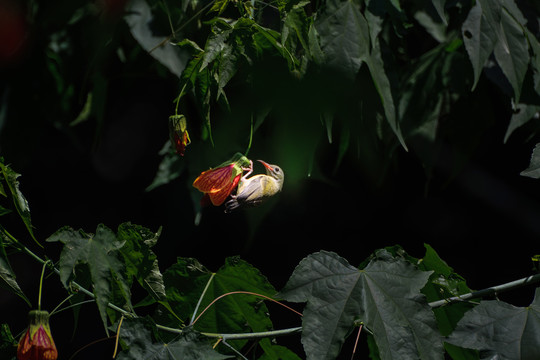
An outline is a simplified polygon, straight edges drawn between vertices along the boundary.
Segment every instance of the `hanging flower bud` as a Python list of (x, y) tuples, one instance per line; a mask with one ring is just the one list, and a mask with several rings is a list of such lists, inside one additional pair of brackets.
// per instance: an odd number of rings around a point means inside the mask
[(239, 182), (244, 170), (250, 170), (252, 165), (250, 160), (240, 153), (236, 153), (231, 159), (223, 163), (217, 167), (203, 172), (195, 179), (193, 186), (209, 197), (213, 205), (217, 206), (221, 205), (236, 187)]
[(56, 360), (58, 356), (58, 353), (53, 339), (51, 333), (49, 325), (49, 314), (47, 311), (34, 310), (30, 311), (28, 316), (29, 320), (29, 326), (27, 330), (21, 338), (18, 345), (17, 352), (17, 360)]
[(172, 143), (176, 150), (176, 153), (182, 156), (184, 156), (186, 146), (191, 143), (187, 129), (186, 119), (184, 115), (174, 115), (169, 117), (169, 129), (170, 139)]

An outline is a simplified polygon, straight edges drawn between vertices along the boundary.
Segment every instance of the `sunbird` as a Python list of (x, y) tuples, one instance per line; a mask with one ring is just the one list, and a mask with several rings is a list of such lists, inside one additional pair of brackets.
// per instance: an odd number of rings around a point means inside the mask
[(225, 203), (225, 212), (230, 212), (241, 207), (251, 207), (259, 205), (270, 197), (280, 192), (282, 188), (284, 180), (284, 171), (278, 166), (269, 164), (261, 160), (257, 160), (265, 166), (266, 170), (266, 174), (255, 175), (248, 178), (252, 171), (252, 166), (250, 167), (250, 171), (243, 176), (240, 180), (236, 193), (229, 196), (232, 198)]

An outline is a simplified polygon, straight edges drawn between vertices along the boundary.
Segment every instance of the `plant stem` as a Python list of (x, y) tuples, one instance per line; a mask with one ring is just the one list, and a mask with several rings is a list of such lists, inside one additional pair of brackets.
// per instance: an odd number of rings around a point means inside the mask
[(38, 310), (42, 311), (41, 310), (41, 298), (42, 294), (43, 280), (45, 269), (49, 261), (50, 260), (48, 260), (43, 263), (42, 270), (40, 278), (39, 288), (38, 297)]
[(466, 301), (471, 299), (494, 295), (498, 293), (510, 290), (519, 287), (535, 283), (540, 281), (540, 274), (536, 274), (531, 276), (499, 285), (465, 294), (444, 299), (428, 303), (430, 307), (435, 308), (445, 305), (458, 302)]
[(207, 290), (208, 290), (209, 286), (215, 275), (213, 272), (205, 287), (197, 303), (193, 313), (192, 317), (190, 321), (190, 325), (192, 325), (194, 323), (195, 319), (198, 309)]

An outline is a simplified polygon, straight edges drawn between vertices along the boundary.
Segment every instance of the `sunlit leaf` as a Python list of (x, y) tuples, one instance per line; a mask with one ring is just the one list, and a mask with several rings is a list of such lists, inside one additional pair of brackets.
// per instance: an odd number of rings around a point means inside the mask
[(324, 251), (313, 254), (302, 260), (279, 295), (288, 301), (307, 302), (303, 318), (302, 342), (308, 359), (332, 359), (336, 358), (347, 334), (351, 331), (355, 323), (362, 322), (373, 332), (382, 359), (442, 359), (442, 339), (437, 329), (434, 316), (420, 290), (426, 283), (431, 273), (420, 271), (403, 258), (391, 256), (387, 250), (380, 250), (363, 270), (359, 270), (334, 253)]
[(128, 223), (124, 223), (119, 226), (117, 234), (117, 239), (125, 244), (119, 249), (125, 260), (126, 270), (128, 278), (134, 277), (144, 289), (148, 291), (149, 295), (157, 301), (166, 301), (166, 295), (162, 275), (159, 268), (157, 256), (151, 249), (157, 242), (160, 235), (161, 229), (157, 232), (153, 232), (148, 229), (141, 226)]
[(121, 342), (126, 349), (119, 353), (116, 359), (121, 360), (138, 360), (142, 359), (149, 360), (198, 360), (202, 359), (217, 360), (230, 358), (230, 356), (222, 355), (213, 350), (210, 342), (189, 328), (185, 328), (182, 334), (175, 339), (167, 343), (160, 341), (157, 335), (157, 328), (153, 321), (149, 318), (139, 318), (137, 319), (124, 319), (119, 334)]
[(501, 301), (493, 300), (483, 301), (477, 306), (465, 314), (458, 324), (455, 330), (446, 341), (455, 345), (478, 350), (488, 358), (505, 360), (516, 359), (540, 359), (540, 289), (537, 288), (534, 301), (527, 307), (517, 307)]
[(180, 48), (172, 46), (166, 37), (159, 36), (155, 36), (150, 25), (153, 18), (150, 6), (143, 0), (130, 1), (126, 9), (125, 21), (129, 26), (132, 36), (138, 41), (142, 48), (179, 78), (186, 66), (187, 58), (187, 54), (181, 52)]
[(107, 306), (114, 293), (121, 293), (125, 304), (118, 304), (131, 308), (130, 297), (130, 291), (125, 279), (125, 272), (124, 265), (119, 259), (119, 249), (123, 246), (123, 242), (117, 239), (114, 233), (101, 223), (97, 228), (95, 234), (88, 234), (81, 230), (76, 231), (68, 227), (62, 228), (48, 238), (47, 242), (60, 242), (64, 244), (60, 257), (59, 266), (60, 278), (64, 286), (68, 289), (75, 274), (75, 268), (83, 264), (87, 265), (89, 270), (97, 305), (104, 325), (107, 330)]

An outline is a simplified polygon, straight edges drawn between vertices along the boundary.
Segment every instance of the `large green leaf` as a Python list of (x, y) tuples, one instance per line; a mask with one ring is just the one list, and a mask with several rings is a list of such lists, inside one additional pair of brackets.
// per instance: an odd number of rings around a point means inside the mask
[(446, 341), (465, 348), (478, 349), (486, 358), (503, 360), (518, 359), (540, 359), (540, 287), (536, 291), (534, 300), (529, 307), (516, 307), (505, 302), (493, 300), (481, 302), (478, 306), (466, 313), (457, 326), (455, 330)]
[(504, 137), (504, 142), (506, 143), (508, 139), (513, 132), (520, 127), (524, 125), (536, 116), (536, 115), (540, 110), (540, 106), (523, 104), (518, 104), (512, 116)]
[(198, 360), (202, 359), (217, 360), (229, 358), (230, 356), (223, 355), (218, 353), (212, 349), (211, 344), (191, 329), (187, 328), (175, 339), (166, 343), (159, 339), (156, 326), (150, 318), (138, 318), (136, 319), (126, 318), (122, 323), (119, 333), (124, 350), (118, 354), (117, 360), (138, 360), (142, 359), (147, 360)]
[[(164, 272), (164, 278), (168, 300), (176, 314), (185, 319), (192, 317), (197, 303), (206, 288), (204, 295), (199, 306), (197, 316), (215, 299), (224, 294), (237, 291), (245, 291), (270, 296), (276, 293), (275, 289), (270, 285), (265, 277), (254, 267), (237, 257), (226, 258), (225, 263), (214, 275), (194, 259), (179, 258), (176, 263)], [(273, 328), (268, 314), (268, 310), (259, 297), (243, 293), (236, 293), (222, 298), (209, 307), (194, 324), (195, 328), (201, 332), (216, 333), (237, 333), (267, 331)]]
[(345, 77), (351, 81), (353, 81), (363, 62), (369, 57), (370, 45), (368, 23), (360, 11), (357, 4), (350, 0), (343, 1), (337, 0), (329, 0), (326, 5), (326, 10), (315, 22), (316, 29), (319, 35), (320, 39), (321, 48), (325, 56), (325, 61), (326, 65), (338, 72), (342, 72)]
[(437, 330), (434, 315), (420, 291), (424, 286), (431, 273), (419, 270), (403, 258), (393, 256), (386, 250), (380, 250), (363, 270), (359, 270), (334, 253), (324, 251), (313, 254), (302, 260), (279, 295), (288, 301), (299, 302), (307, 302), (303, 318), (302, 342), (308, 359), (333, 359), (337, 357), (345, 338), (355, 323), (362, 322), (373, 332), (382, 359), (442, 359), (443, 354), (442, 339)]
[(124, 305), (131, 309), (130, 291), (126, 281), (124, 265), (119, 259), (119, 250), (124, 243), (118, 240), (113, 232), (101, 223), (97, 228), (95, 234), (88, 234), (81, 230), (76, 231), (69, 227), (62, 228), (48, 238), (47, 242), (62, 242), (64, 246), (60, 255), (59, 266), (60, 279), (67, 289), (70, 285), (70, 281), (74, 279), (75, 269), (83, 264), (88, 266), (96, 302), (104, 325), (107, 330), (107, 306), (115, 294), (123, 296)]

